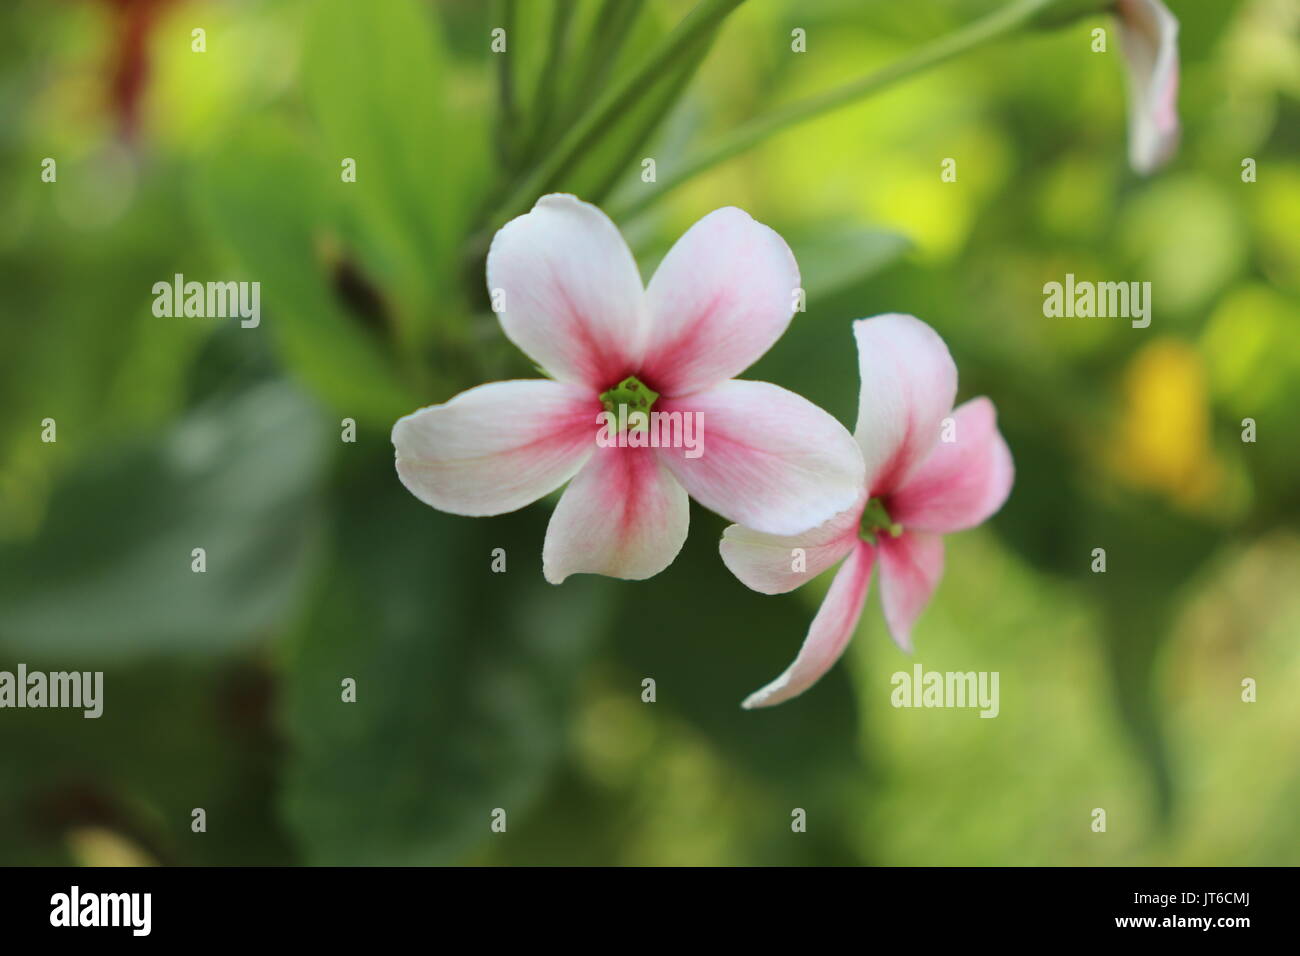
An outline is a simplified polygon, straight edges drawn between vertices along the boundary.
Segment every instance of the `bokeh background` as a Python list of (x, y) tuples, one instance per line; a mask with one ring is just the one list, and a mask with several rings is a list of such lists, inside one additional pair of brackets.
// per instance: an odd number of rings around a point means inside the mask
[[(1105, 15), (1014, 36), (761, 144), (626, 218), (646, 191), (640, 159), (655, 157), (660, 179), (743, 121), (859, 76), (999, 6), (992, 0), (750, 0), (590, 144), (553, 184), (604, 204), (624, 228), (647, 275), (672, 240), (708, 210), (735, 203), (784, 234), (801, 262), (809, 300), (787, 334), (746, 376), (794, 388), (852, 425), (858, 391), (849, 320), (888, 311), (914, 312), (943, 333), (961, 369), (960, 397), (991, 395), (1019, 469), (1011, 501), (986, 527), (948, 538), (947, 576), (916, 630), (914, 659), (889, 643), (875, 593), (847, 658), (809, 694), (771, 711), (743, 713), (737, 704), (792, 659), (827, 581), (779, 598), (747, 592), (717, 558), (722, 520), (693, 506), (691, 536), (676, 563), (648, 583), (577, 577), (557, 588), (543, 582), (539, 557), (550, 501), (490, 520), (437, 514), (399, 486), (387, 435), (396, 417), (484, 381), (532, 373), (499, 332), (483, 292), (483, 249), (495, 212), (602, 90), (635, 66), (691, 7), (685, 2), (450, 2), (23, 0), (0, 5), (0, 668), (104, 670), (106, 712), (0, 710), (0, 862), (11, 864), (617, 863), (622, 864), (1295, 864), (1300, 862), (1300, 323), (1300, 5), (1290, 0), (1171, 1), (1181, 23), (1183, 145), (1169, 168), (1144, 181), (1126, 167), (1124, 75), (1117, 33)], [(1001, 714), (891, 708), (889, 675), (916, 662), (931, 670), (1000, 671)], [(262, 324), (153, 316), (151, 285), (173, 276), (262, 282)], [(1154, 322), (1044, 318), (1042, 284), (1064, 277), (1153, 282)], [(507, 98), (488, 31), (511, 19)], [(358, 182), (340, 182), (341, 157), (357, 159)], [(1109, 52), (1090, 51), (1096, 26), (1109, 29)], [(57, 159), (57, 183), (40, 181), (42, 158)], [(490, 572), (492, 549), (506, 548), (508, 572)], [(357, 703), (340, 702), (340, 681), (357, 680)], [(494, 808), (508, 811), (507, 833), (489, 832)], [(209, 570), (191, 573), (190, 549), (202, 546)], [(807, 53), (790, 52), (792, 29), (807, 30)], [(1107, 549), (1107, 573), (1089, 571), (1095, 547)], [(1258, 161), (1258, 182), (1241, 182), (1244, 157)], [(39, 440), (44, 418), (57, 420), (57, 443)], [(940, 182), (945, 157), (957, 159), (958, 181)], [(190, 832), (195, 807), (207, 810), (207, 833)], [(791, 833), (793, 809), (807, 810), (807, 833)], [(342, 418), (355, 419), (357, 442), (340, 441)], [(193, 28), (206, 29), (206, 53), (191, 52)], [(657, 681), (657, 702), (641, 702), (644, 677)]]

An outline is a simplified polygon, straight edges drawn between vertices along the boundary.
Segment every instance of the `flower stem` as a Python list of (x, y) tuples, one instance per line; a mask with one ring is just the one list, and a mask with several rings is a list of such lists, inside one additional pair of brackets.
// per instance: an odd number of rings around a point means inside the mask
[(552, 8), (546, 60), (537, 83), (531, 118), (531, 129), (520, 152), (522, 158), (534, 153), (538, 145), (544, 141), (555, 112), (559, 77), (565, 68), (565, 58), (574, 8), (572, 4), (558, 1)]
[(580, 117), (583, 104), (587, 102), (592, 90), (600, 89), (605, 83), (641, 12), (644, 0), (605, 0), (584, 43), (587, 58), (576, 72), (577, 80), (567, 89), (567, 97), (559, 121), (560, 128), (566, 128)]
[[(513, 67), (513, 56), (509, 51), (497, 57), (497, 87), (498, 103), (495, 136), (499, 159), (503, 166), (509, 165), (513, 148), (513, 133), (518, 124), (515, 95), (515, 79)], [(507, 44), (515, 43), (514, 32), (516, 20), (516, 0), (496, 0), (494, 7), (494, 21), (504, 30)]]
[(699, 0), (695, 7), (687, 14), (644, 62), (609, 88), (566, 134), (555, 148), (515, 188), (493, 217), (493, 227), (521, 211), (545, 189), (555, 182), (598, 137), (603, 129), (629, 109), (652, 83), (675, 63), (678, 58), (689, 53), (697, 39), (715, 29), (743, 0)]
[(858, 79), (755, 119), (737, 128), (682, 167), (666, 176), (655, 189), (611, 212), (614, 219), (624, 221), (639, 214), (663, 196), (695, 176), (786, 129), (868, 96), (901, 80), (944, 62), (994, 39), (1010, 33), (1031, 21), (1041, 10), (1057, 0), (1017, 0), (966, 26), (925, 45), (902, 59)]

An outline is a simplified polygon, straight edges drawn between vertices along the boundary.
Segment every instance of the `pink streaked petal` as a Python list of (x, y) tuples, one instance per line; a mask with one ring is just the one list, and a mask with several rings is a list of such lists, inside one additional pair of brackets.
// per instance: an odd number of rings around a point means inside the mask
[(859, 623), (868, 589), (873, 557), (872, 547), (860, 539), (836, 574), (795, 660), (778, 678), (746, 698), (742, 705), (746, 709), (771, 706), (793, 698), (809, 688), (833, 666), (845, 650)]
[(576, 474), (596, 446), (597, 418), (602, 404), (587, 388), (544, 380), (496, 382), (462, 392), (444, 404), (426, 407), (396, 421), (391, 436), (396, 452), (396, 469), (403, 484), (421, 501), (443, 511), (468, 516), (495, 515), (513, 511), (546, 495)]
[(647, 298), (651, 320), (643, 374), (644, 380), (663, 395), (679, 396), (703, 390), (737, 375), (756, 361), (783, 334), (791, 320), (800, 279), (794, 256), (779, 234), (733, 206), (716, 210), (695, 223), (670, 249), (648, 285)]
[(878, 546), (881, 565), (880, 570), (882, 603), (887, 625), (896, 644), (906, 652), (912, 650), (911, 633), (913, 626), (930, 599), (942, 575), (944, 562), (944, 549), (941, 535), (924, 532), (906, 531), (896, 539), (886, 534), (879, 535)]
[(546, 579), (556, 585), (574, 573), (593, 573), (636, 581), (658, 574), (674, 560), (686, 539), (689, 519), (689, 497), (649, 448), (598, 447), (590, 460), (565, 491), (550, 520), (543, 549), (543, 568)]
[[(859, 540), (858, 533), (864, 499), (810, 531), (792, 536), (771, 535), (738, 525), (732, 525), (725, 529), (720, 545), (721, 556), (726, 566), (747, 587), (765, 594), (777, 594), (793, 590), (841, 560)], [(795, 570), (801, 563), (803, 570)], [(795, 554), (799, 548), (803, 555)]]
[(988, 398), (980, 397), (964, 403), (953, 412), (954, 426), (952, 442), (940, 441), (925, 460), (897, 491), (890, 495), (887, 503), (889, 516), (906, 528), (947, 533), (973, 527), (983, 522), (1000, 508), (1008, 496), (1014, 480), (1014, 467), (1009, 450), (997, 427), (995, 406)]
[(505, 293), (500, 319), (505, 335), (555, 379), (589, 385), (598, 393), (635, 371), (641, 361), (648, 324), (644, 293), (636, 264), (618, 229), (600, 209), (565, 193), (542, 196), (530, 212), (509, 222), (496, 233), (487, 257), (487, 281), (490, 294)]
[(859, 501), (863, 486), (863, 459), (852, 437), (831, 415), (794, 393), (768, 383), (733, 380), (687, 398), (658, 400), (654, 412), (699, 414), (702, 427), (701, 455), (688, 459), (685, 448), (663, 448), (658, 451), (690, 495), (706, 507), (739, 524), (769, 534), (794, 535), (816, 527)]
[(924, 322), (910, 315), (889, 314), (854, 322), (861, 378), (858, 417), (855, 434), (866, 461), (868, 491), (873, 496), (886, 494), (898, 487), (939, 440), (942, 420), (949, 414), (956, 394), (958, 371), (942, 338)]
[(1177, 112), (1177, 95), (1179, 80), (1178, 21), (1161, 0), (1120, 0), (1117, 10), (1124, 54), (1128, 65), (1129, 137), (1129, 159), (1134, 170), (1143, 174), (1152, 172), (1171, 158), (1178, 144), (1180, 128)]

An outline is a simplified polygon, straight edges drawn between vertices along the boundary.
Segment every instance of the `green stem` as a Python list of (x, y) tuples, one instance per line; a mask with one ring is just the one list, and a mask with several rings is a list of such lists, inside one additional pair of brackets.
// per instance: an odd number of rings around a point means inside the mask
[(647, 88), (681, 56), (692, 49), (696, 40), (713, 30), (744, 0), (700, 0), (644, 62), (608, 89), (568, 132), (553, 151), (522, 181), (497, 210), (492, 223), (494, 227), (519, 212), (562, 175), (597, 138), (605, 127), (631, 108)]
[(636, 159), (658, 130), (667, 116), (677, 104), (683, 92), (696, 73), (712, 47), (713, 36), (705, 36), (696, 42), (685, 60), (675, 66), (675, 74), (664, 79), (660, 84), (661, 89), (650, 92), (641, 106), (645, 111), (643, 116), (638, 118), (638, 125), (619, 158), (602, 181), (596, 185), (587, 198), (590, 202), (600, 205), (635, 164)]
[(898, 61), (849, 83), (790, 105), (740, 126), (659, 183), (657, 188), (611, 212), (614, 219), (624, 221), (639, 214), (656, 201), (700, 173), (793, 126), (865, 97), (919, 72), (944, 62), (1027, 24), (1044, 8), (1057, 0), (1018, 0), (971, 24), (930, 43)]
[(515, 95), (513, 61), (514, 28), (516, 21), (516, 0), (498, 0), (494, 6), (495, 21), (505, 30), (506, 47), (503, 52), (491, 54), (497, 58), (497, 83), (498, 101), (496, 139), (499, 158), (503, 166), (509, 165), (513, 148), (513, 140), (518, 121)]
[(566, 91), (565, 104), (560, 117), (560, 125), (564, 129), (579, 118), (584, 104), (588, 101), (592, 91), (600, 88), (605, 82), (642, 9), (643, 0), (605, 0), (585, 41), (586, 61), (576, 72), (576, 79)]
[(565, 55), (574, 6), (564, 0), (558, 0), (553, 7), (546, 60), (538, 79), (532, 112), (530, 131), (519, 157), (531, 155), (539, 144), (544, 140), (555, 110), (555, 100), (559, 77), (564, 68)]

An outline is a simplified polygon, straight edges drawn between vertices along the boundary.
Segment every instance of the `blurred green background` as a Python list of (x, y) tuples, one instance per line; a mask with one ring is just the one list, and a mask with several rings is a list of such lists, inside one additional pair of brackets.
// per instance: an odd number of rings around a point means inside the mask
[[(532, 372), (499, 332), (483, 291), (483, 250), (504, 206), (601, 92), (632, 72), (692, 7), (688, 2), (523, 2), (22, 0), (0, 6), (0, 308), (0, 668), (104, 670), (105, 715), (86, 721), (78, 711), (0, 710), (0, 863), (1300, 864), (1300, 493), (1300, 4), (1286, 0), (1180, 3), (1184, 143), (1169, 168), (1143, 181), (1126, 167), (1124, 71), (1114, 23), (1098, 15), (1052, 31), (1028, 30), (765, 142), (626, 218), (645, 193), (641, 158), (655, 158), (660, 179), (743, 121), (862, 75), (998, 7), (992, 0), (751, 0), (693, 44), (548, 184), (602, 203), (626, 231), (647, 277), (672, 240), (708, 210), (734, 203), (783, 233), (801, 261), (809, 309), (746, 376), (800, 391), (852, 426), (858, 389), (849, 320), (892, 310), (920, 315), (947, 338), (961, 373), (960, 397), (992, 396), (1019, 470), (1010, 502), (986, 527), (948, 538), (947, 575), (916, 629), (914, 659), (888, 641), (875, 591), (846, 660), (804, 697), (766, 712), (737, 705), (791, 660), (828, 581), (776, 598), (746, 591), (717, 558), (722, 520), (693, 506), (691, 536), (676, 563), (648, 583), (582, 577), (547, 586), (539, 562), (550, 501), (490, 520), (440, 515), (398, 484), (388, 434), (395, 418), (478, 383)], [(1001, 672), (1001, 714), (891, 708), (889, 675), (916, 662), (931, 670)], [(1154, 321), (1044, 318), (1041, 286), (1065, 276), (1153, 282)], [(262, 282), (263, 323), (153, 316), (151, 286), (173, 276)], [(510, 18), (506, 58), (488, 50), (502, 17)], [(1090, 51), (1095, 26), (1110, 31), (1109, 53)], [(340, 182), (341, 157), (357, 159), (357, 183)], [(492, 549), (507, 549), (508, 573), (490, 572)], [(40, 181), (42, 158), (57, 159), (57, 183)], [(1090, 573), (1095, 547), (1107, 549), (1108, 573)], [(1241, 182), (1242, 158), (1257, 160), (1258, 182)], [(494, 808), (508, 811), (507, 833), (489, 831)], [(202, 546), (209, 569), (191, 573), (190, 549)], [(57, 443), (40, 441), (43, 418), (57, 420)], [(207, 810), (207, 833), (190, 831), (194, 807)], [(792, 809), (807, 810), (807, 833), (791, 832)], [(957, 159), (958, 181), (940, 182), (944, 158)], [(792, 29), (807, 31), (807, 53), (791, 52)], [(1090, 830), (1095, 807), (1108, 811), (1107, 833)], [(1241, 701), (1242, 679), (1258, 682), (1258, 702)], [(1244, 417), (1257, 421), (1258, 442), (1240, 440)], [(356, 443), (340, 441), (342, 419), (356, 420)], [(643, 678), (657, 681), (657, 702), (641, 702)], [(351, 677), (358, 701), (341, 703), (340, 681)]]

